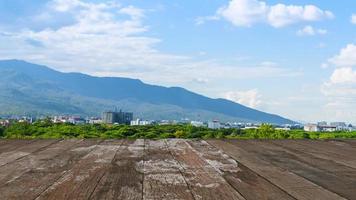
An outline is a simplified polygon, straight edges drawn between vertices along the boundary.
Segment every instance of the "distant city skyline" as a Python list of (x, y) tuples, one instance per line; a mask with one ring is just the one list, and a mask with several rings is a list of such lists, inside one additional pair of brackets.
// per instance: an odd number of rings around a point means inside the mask
[(225, 98), (259, 110), (278, 114), (294, 120), (306, 122), (331, 121), (343, 121), (356, 124), (356, 2), (351, 0), (342, 2), (315, 0), (270, 0), (266, 1), (258, 0), (204, 1), (166, 1), (158, 0), (148, 1), (126, 0), (49, 0), (37, 1), (15, 0), (2, 0), (0, 4), (0, 59), (21, 59), (40, 64), (44, 64), (64, 72), (79, 72), (99, 76), (112, 76), (138, 78), (147, 83), (169, 86), (180, 86), (213, 98)]

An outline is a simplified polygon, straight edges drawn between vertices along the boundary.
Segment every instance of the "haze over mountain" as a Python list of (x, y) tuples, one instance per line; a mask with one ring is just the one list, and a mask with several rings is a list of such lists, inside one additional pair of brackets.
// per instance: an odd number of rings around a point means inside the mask
[(213, 99), (200, 95), (179, 87), (164, 87), (146, 84), (141, 81), (136, 79), (112, 77), (96, 77), (78, 73), (64, 73), (56, 71), (45, 66), (38, 65), (18, 60), (4, 60), (0, 62), (0, 115), (21, 115), (25, 114), (38, 115), (69, 114), (92, 116), (99, 116), (103, 110), (112, 110), (115, 106), (134, 113), (135, 117), (139, 117), (147, 119), (177, 119), (188, 118), (192, 120), (207, 120), (218, 119), (224, 121), (264, 122), (280, 124), (293, 123), (291, 120), (275, 115), (262, 112), (225, 99)]

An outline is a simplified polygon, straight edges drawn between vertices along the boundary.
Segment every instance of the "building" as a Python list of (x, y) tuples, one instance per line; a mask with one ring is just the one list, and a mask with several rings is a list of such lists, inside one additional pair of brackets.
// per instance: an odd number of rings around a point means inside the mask
[(69, 123), (69, 117), (65, 116), (55, 116), (52, 118), (52, 122), (55, 123)]
[(347, 125), (347, 130), (351, 132), (352, 131), (356, 131), (356, 127), (351, 124)]
[(221, 127), (221, 125), (219, 121), (218, 120), (214, 120), (209, 122), (208, 123), (208, 128), (213, 129), (220, 129)]
[(109, 124), (113, 124), (117, 121), (116, 117), (117, 119), (115, 112), (114, 112), (108, 111), (110, 112), (104, 112), (102, 115), (102, 119), (103, 123)]
[(107, 111), (109, 112), (104, 112), (102, 116), (102, 122), (108, 124), (123, 124), (130, 125), (130, 124), (133, 119), (133, 113), (131, 112), (123, 112), (120, 110), (119, 112)]
[(174, 125), (178, 124), (178, 121), (174, 120), (161, 120), (157, 122), (159, 126), (160, 125)]
[(304, 126), (304, 130), (308, 132), (327, 132), (344, 131), (350, 131), (350, 128), (346, 123), (342, 122), (332, 122), (329, 124), (326, 122), (319, 122), (316, 124), (308, 124)]
[(345, 122), (331, 122), (330, 124), (331, 126), (335, 126), (338, 132), (339, 131), (348, 131), (350, 130), (348, 126)]
[(86, 122), (86, 120), (79, 116), (71, 116), (68, 118), (68, 122), (74, 124), (85, 124)]
[(319, 128), (319, 131), (324, 132), (333, 132), (337, 131), (337, 127), (332, 125), (324, 125), (326, 126), (321, 126), (317, 127)]
[(320, 126), (327, 126), (329, 124), (325, 121), (321, 121), (323, 122), (318, 122), (317, 125)]
[(88, 118), (87, 123), (92, 124), (101, 124), (102, 122), (103, 121), (99, 118), (97, 117), (93, 117), (89, 119)]
[(10, 125), (10, 121), (8, 120), (0, 120), (0, 126), (2, 126), (6, 127)]
[(191, 121), (190, 124), (195, 127), (206, 127), (206, 123), (205, 125), (204, 122), (198, 121)]
[(148, 125), (152, 124), (152, 121), (149, 121), (138, 119), (134, 120), (133, 119), (130, 123), (131, 126), (141, 126)]
[(319, 126), (316, 124), (306, 124), (304, 127), (304, 131), (309, 132), (318, 132), (319, 130)]

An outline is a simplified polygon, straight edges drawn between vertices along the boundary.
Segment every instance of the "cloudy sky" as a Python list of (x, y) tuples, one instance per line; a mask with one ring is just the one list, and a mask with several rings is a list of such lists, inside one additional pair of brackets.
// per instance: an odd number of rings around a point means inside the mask
[(40, 64), (44, 64), (64, 72), (80, 72), (100, 76), (120, 76), (138, 78), (148, 83), (169, 86), (179, 86), (215, 98), (226, 98), (260, 110), (278, 114), (297, 120), (313, 122), (322, 120), (356, 122), (356, 1), (294, 0), (226, 0), (219, 1), (191, 0), (182, 1), (178, 0), (90, 0), (0, 0), (0, 59), (22, 59)]

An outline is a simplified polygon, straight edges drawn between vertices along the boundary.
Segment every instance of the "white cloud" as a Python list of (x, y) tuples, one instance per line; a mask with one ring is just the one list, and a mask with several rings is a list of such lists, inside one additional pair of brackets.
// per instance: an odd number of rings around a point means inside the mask
[(183, 55), (169, 54), (159, 51), (155, 46), (162, 41), (158, 38), (146, 36), (150, 28), (144, 24), (145, 10), (130, 6), (122, 6), (111, 3), (87, 3), (83, 1), (56, 0), (50, 3), (50, 10), (46, 10), (47, 13), (60, 12), (70, 16), (74, 19), (72, 23), (53, 28), (49, 27), (42, 30), (33, 30), (29, 29), (18, 32), (5, 32), (8, 34), (0, 34), (0, 59), (13, 58), (23, 59), (33, 62), (48, 65), (62, 71), (73, 71), (102, 76), (123, 76), (142, 79), (147, 82), (165, 85), (174, 85), (187, 86), (199, 73), (200, 78), (199, 82), (206, 80), (237, 80), (249, 78), (299, 76), (301, 72), (296, 72), (286, 68), (275, 66), (269, 66), (256, 64), (256, 66), (244, 66), (221, 64), (225, 62), (214, 60), (205, 60), (203, 56), (193, 57)]
[(144, 10), (137, 8), (133, 6), (129, 6), (127, 7), (121, 8), (119, 11), (119, 13), (124, 14), (126, 14), (130, 16), (134, 19), (140, 19), (144, 17), (145, 16), (144, 11)]
[(302, 29), (298, 30), (297, 35), (303, 36), (304, 35), (315, 35), (315, 31), (313, 27), (311, 26), (306, 26)]
[(333, 65), (335, 68), (332, 73), (329, 80), (323, 83), (321, 87), (321, 91), (323, 95), (327, 98), (327, 102), (324, 109), (327, 110), (330, 116), (335, 116), (335, 118), (346, 119), (354, 122), (356, 115), (355, 105), (356, 103), (356, 57), (355, 59), (356, 51), (356, 46), (353, 44), (348, 44), (345, 48), (341, 49), (338, 55), (336, 55), (328, 60), (328, 64)]
[(346, 67), (342, 68), (338, 68), (334, 70), (333, 74), (332, 74), (330, 79), (331, 83), (337, 83), (335, 84), (344, 83), (356, 83), (356, 70), (354, 70), (350, 67)]
[(351, 22), (352, 24), (356, 24), (356, 14), (352, 14), (351, 18)]
[[(240, 82), (283, 77), (293, 77), (300, 76), (301, 72), (286, 67), (282, 67), (273, 62), (251, 63), (246, 66), (242, 64), (246, 62), (246, 57), (235, 57), (230, 60), (216, 60), (203, 56), (197, 56), (195, 52), (193, 56), (171, 54), (160, 51), (156, 46), (162, 40), (149, 35), (150, 28), (145, 22), (147, 11), (131, 6), (120, 6), (107, 3), (102, 4), (88, 3), (83, 4), (84, 0), (73, 6), (62, 6), (59, 16), (68, 15), (73, 20), (60, 26), (48, 27), (41, 30), (35, 29), (26, 29), (18, 32), (0, 31), (0, 59), (10, 59), (15, 58), (27, 60), (31, 62), (47, 65), (61, 71), (79, 72), (99, 76), (122, 77), (138, 78), (145, 82), (157, 85), (172, 86), (180, 86), (211, 97), (221, 97), (222, 91), (234, 91), (234, 86)], [(240, 102), (248, 106), (255, 107), (260, 104), (259, 95), (252, 92), (244, 94), (248, 97), (240, 97)], [(52, 3), (50, 9), (44, 12), (56, 14), (55, 4)], [(56, 19), (54, 14), (51, 18)]]
[(292, 5), (276, 4), (278, 5), (271, 6), (268, 15), (268, 21), (272, 26), (277, 27), (281, 27), (292, 24), (302, 21), (320, 21), (320, 20), (333, 18), (333, 14), (329, 11), (324, 11), (317, 7), (313, 5), (309, 5), (301, 6)]
[(351, 67), (356, 66), (356, 45), (354, 44), (348, 44), (345, 48), (341, 49), (340, 53), (337, 55), (328, 60), (330, 64), (331, 63), (333, 64), (337, 67)]
[[(328, 102), (324, 105), (324, 109), (328, 116), (334, 119), (334, 120), (338, 120), (342, 119), (347, 121), (356, 123), (355, 119), (356, 117), (355, 104), (356, 106), (356, 86), (354, 81), (348, 82), (344, 82), (344, 80), (336, 83), (331, 81), (325, 83), (321, 86), (321, 90), (322, 94), (326, 97), (327, 101)], [(355, 73), (356, 71), (352, 72)]]
[(207, 21), (214, 21), (219, 20), (219, 17), (217, 16), (207, 16), (203, 17), (199, 17), (195, 19), (195, 24), (197, 25), (201, 25), (205, 23)]
[(236, 26), (245, 26), (249, 27), (257, 23), (266, 23), (272, 26), (277, 28), (282, 27), (300, 22), (305, 22), (318, 21), (326, 19), (330, 19), (334, 17), (333, 13), (329, 11), (321, 9), (313, 5), (306, 5), (302, 6), (294, 5), (287, 5), (283, 4), (269, 5), (264, 1), (254, 0), (231, 0), (227, 5), (222, 7), (218, 9), (216, 16), (220, 17), (230, 22)]
[(327, 30), (323, 29), (316, 29), (313, 27), (309, 25), (297, 31), (297, 35), (300, 36), (308, 36), (323, 35), (327, 34)]
[[(170, 55), (158, 52), (153, 46), (161, 41), (159, 39), (150, 37), (142, 36), (148, 31), (148, 27), (143, 24), (144, 11), (133, 6), (121, 7), (115, 4), (109, 3), (101, 3), (97, 4), (80, 1), (56, 0), (51, 3), (52, 8), (55, 11), (65, 12), (69, 15), (73, 15), (75, 20), (74, 23), (57, 28), (47, 28), (39, 31), (33, 30), (25, 30), (19, 33), (12, 33), (12, 37), (2, 38), (8, 43), (13, 43), (7, 46), (9, 56), (19, 56), (19, 58), (30, 60), (52, 65), (60, 68), (65, 71), (73, 70), (92, 73), (98, 71), (109, 71), (117, 69), (124, 70), (120, 67), (141, 66), (154, 66), (158, 61), (165, 62), (176, 60), (184, 60), (184, 56), (178, 56)], [(27, 40), (36, 41), (42, 44), (41, 47), (31, 45), (26, 42)], [(7, 54), (4, 49), (1, 54)], [(17, 46), (24, 48), (20, 51)], [(0, 48), (6, 48), (2, 44)], [(72, 69), (67, 67), (74, 67), (77, 69)]]
[(261, 1), (251, 0), (231, 0), (227, 6), (222, 7), (217, 11), (217, 15), (222, 17), (237, 26), (250, 26), (257, 22), (265, 20), (267, 14), (269, 9), (266, 3)]
[(252, 108), (257, 108), (261, 103), (261, 99), (260, 101), (261, 95), (260, 96), (259, 91), (256, 89), (251, 89), (253, 90), (243, 91), (230, 91), (225, 93), (224, 97), (229, 100), (239, 103)]
[(50, 2), (51, 7), (56, 11), (61, 12), (66, 12), (80, 6), (83, 7), (88, 7), (90, 5), (94, 5), (92, 4), (88, 4), (83, 2), (79, 0), (54, 0)]

